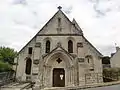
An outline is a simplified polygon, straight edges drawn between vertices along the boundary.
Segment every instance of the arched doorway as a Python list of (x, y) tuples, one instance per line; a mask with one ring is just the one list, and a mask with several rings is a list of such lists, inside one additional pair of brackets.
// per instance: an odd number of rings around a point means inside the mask
[(60, 87), (64, 87), (70, 85), (70, 81), (72, 85), (73, 81), (74, 80), (70, 79), (70, 78), (72, 70), (70, 70), (70, 67), (74, 66), (73, 65), (73, 58), (69, 53), (65, 53), (67, 52), (63, 49), (61, 48), (58, 49), (60, 50), (55, 50), (47, 56), (45, 57), (44, 58), (45, 61), (44, 66), (45, 64), (44, 71), (45, 69), (44, 73), (45, 71), (44, 75), (45, 79), (44, 82), (45, 80), (45, 86)]
[(26, 67), (25, 72), (28, 76), (29, 75), (31, 74), (31, 70), (32, 60), (29, 58), (27, 58), (26, 63)]
[(64, 68), (54, 68), (53, 71), (53, 87), (65, 87), (65, 72)]

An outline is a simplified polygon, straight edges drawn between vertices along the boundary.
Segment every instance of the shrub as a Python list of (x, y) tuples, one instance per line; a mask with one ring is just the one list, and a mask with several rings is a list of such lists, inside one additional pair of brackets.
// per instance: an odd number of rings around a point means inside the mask
[(118, 80), (120, 76), (120, 68), (115, 67), (113, 68), (107, 68), (103, 69), (103, 76), (112, 80)]
[(0, 72), (12, 71), (10, 70), (12, 70), (12, 66), (10, 64), (0, 61)]

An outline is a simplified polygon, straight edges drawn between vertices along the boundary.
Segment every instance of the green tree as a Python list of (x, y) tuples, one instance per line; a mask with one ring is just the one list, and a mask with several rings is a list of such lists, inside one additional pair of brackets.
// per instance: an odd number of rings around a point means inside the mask
[(6, 63), (2, 61), (0, 61), (0, 72), (12, 71), (10, 70), (12, 70), (12, 66), (6, 62)]
[(17, 52), (15, 50), (8, 47), (0, 47), (0, 61), (5, 62), (5, 63), (8, 62), (9, 64), (13, 64), (14, 63), (14, 59), (17, 54)]

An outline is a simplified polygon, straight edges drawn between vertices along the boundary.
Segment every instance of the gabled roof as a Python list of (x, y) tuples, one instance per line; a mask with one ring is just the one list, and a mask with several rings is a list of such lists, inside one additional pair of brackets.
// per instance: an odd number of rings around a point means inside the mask
[(73, 17), (73, 21), (72, 22), (75, 26), (76, 28), (77, 26), (78, 30), (81, 30), (82, 32), (82, 30), (75, 19)]
[[(39, 34), (43, 29), (55, 16), (55, 15), (59, 13), (59, 12), (63, 14), (67, 20), (71, 23), (72, 26), (73, 24), (69, 19), (62, 11), (62, 10), (59, 9), (48, 22), (39, 30), (41, 31), (38, 31), (36, 35), (23, 47), (18, 53), (18, 54), (31, 42), (38, 34), (39, 36)], [(80, 31), (75, 25), (73, 26), (77, 29), (75, 30), (79, 30), (77, 31), (81, 33), (81, 29)], [(77, 34), (79, 34), (78, 32)], [(81, 34), (80, 33), (80, 35), (81, 35)]]
[(39, 30), (41, 31), (38, 31), (36, 35), (23, 47), (18, 53), (19, 54), (30, 42), (42, 31), (40, 30), (44, 30), (43, 29), (50, 21), (58, 12), (58, 10), (51, 19)]
[(103, 57), (102, 53), (99, 52), (88, 40), (83, 36), (83, 38), (84, 38), (87, 43), (88, 41), (88, 44), (90, 44), (91, 48), (92, 46), (94, 50), (98, 53), (100, 57)]
[(116, 55), (118, 55), (116, 54), (120, 52), (120, 47), (118, 46), (116, 46), (116, 52), (115, 53), (111, 53), (111, 58), (112, 58)]
[[(41, 31), (38, 31), (38, 32), (25, 46), (17, 53), (19, 54), (31, 41), (36, 38), (37, 34), (38, 36), (39, 34), (43, 29), (55, 16), (55, 15), (59, 13), (59, 12), (63, 14), (66, 19), (72, 24), (70, 25), (74, 25), (74, 26), (76, 29), (76, 31), (77, 29), (79, 33), (78, 33), (81, 37), (81, 33), (82, 35), (89, 44), (98, 52), (98, 54), (102, 56), (102, 54), (89, 42), (83, 35), (82, 30), (74, 18), (72, 22), (71, 22), (67, 16), (59, 9), (47, 23), (39, 30)], [(68, 52), (67, 51), (63, 49), (67, 54)], [(60, 48), (61, 48), (61, 47), (60, 46)], [(55, 47), (55, 49), (56, 49), (56, 48)]]
[[(65, 15), (63, 11), (59, 9), (53, 16), (42, 28), (39, 32), (39, 33), (44, 30), (44, 27), (55, 17), (58, 13), (62, 13), (62, 15), (72, 24), (70, 25), (74, 25), (75, 29), (76, 27), (76, 30), (80, 33), (76, 33), (81, 35), (81, 32), (83, 34), (81, 29), (80, 28), (78, 24), (76, 25), (75, 26), (73, 22), (71, 22), (69, 18)], [(77, 22), (76, 21), (76, 23), (77, 23)], [(78, 27), (79, 27), (79, 28), (78, 29)]]

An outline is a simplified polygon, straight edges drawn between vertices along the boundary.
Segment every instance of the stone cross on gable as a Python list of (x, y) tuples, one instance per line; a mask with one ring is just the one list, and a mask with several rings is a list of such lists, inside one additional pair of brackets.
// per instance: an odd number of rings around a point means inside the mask
[(58, 9), (61, 10), (63, 8), (60, 6), (58, 6)]

